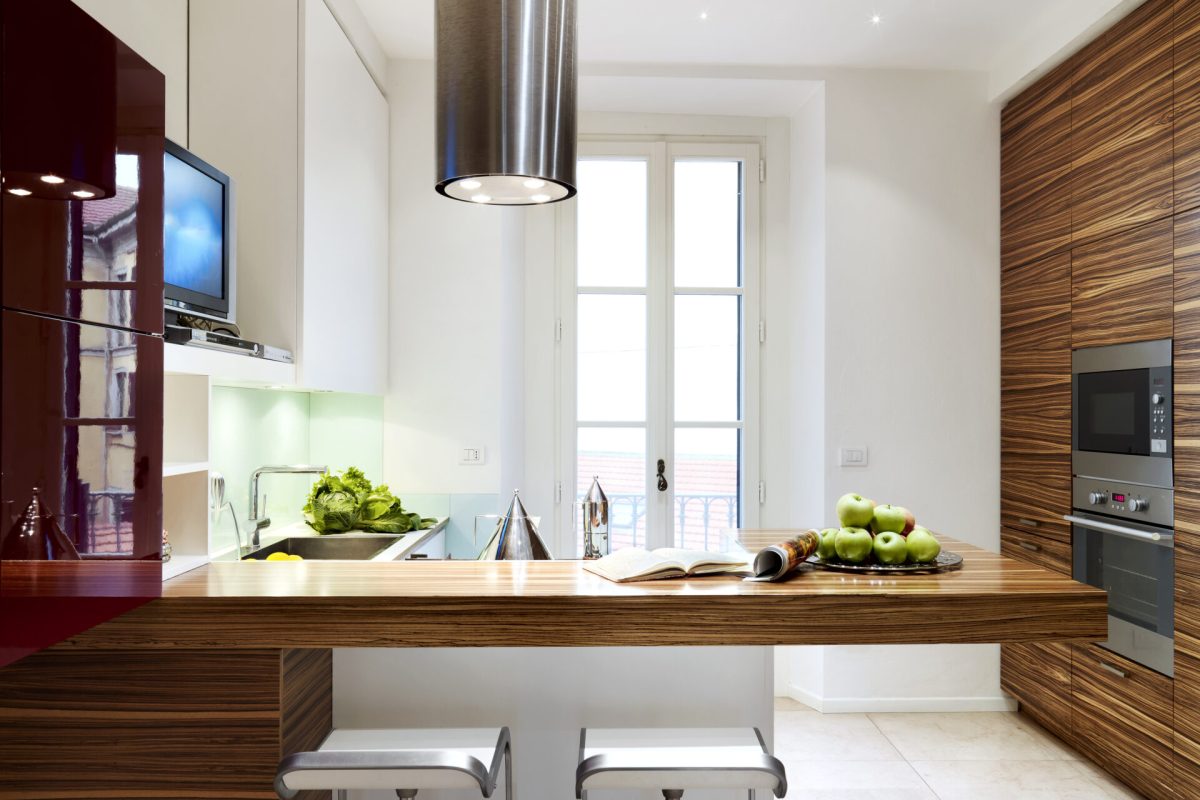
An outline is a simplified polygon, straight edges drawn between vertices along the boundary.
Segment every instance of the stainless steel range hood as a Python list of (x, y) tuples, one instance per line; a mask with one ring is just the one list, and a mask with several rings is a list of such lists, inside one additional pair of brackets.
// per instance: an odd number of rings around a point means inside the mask
[(436, 0), (436, 20), (438, 192), (454, 199), (484, 204), (521, 205), (555, 202), (575, 195), (576, 153), (576, 0)]

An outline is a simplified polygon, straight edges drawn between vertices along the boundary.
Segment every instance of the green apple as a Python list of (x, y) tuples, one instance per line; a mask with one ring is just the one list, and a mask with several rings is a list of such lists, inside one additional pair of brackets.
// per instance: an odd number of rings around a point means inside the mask
[(835, 550), (838, 557), (843, 560), (853, 563), (861, 563), (869, 557), (872, 551), (872, 536), (868, 530), (860, 527), (842, 527), (835, 536)]
[(864, 528), (870, 525), (873, 519), (875, 506), (874, 502), (856, 493), (848, 493), (839, 498), (836, 505), (836, 511), (840, 525), (846, 527)]
[(918, 526), (908, 535), (906, 542), (908, 560), (917, 563), (931, 563), (940, 555), (941, 547), (935, 536), (928, 529)]
[(839, 529), (835, 528), (828, 528), (820, 531), (819, 536), (819, 542), (817, 552), (818, 557), (824, 560), (828, 560), (836, 557), (836, 549), (835, 542)]
[(902, 533), (906, 523), (905, 512), (903, 508), (887, 504), (875, 507), (871, 527), (875, 533), (888, 532)]
[(877, 561), (883, 564), (903, 564), (908, 556), (908, 551), (904, 537), (899, 532), (890, 530), (878, 533), (874, 538), (873, 545), (873, 552)]

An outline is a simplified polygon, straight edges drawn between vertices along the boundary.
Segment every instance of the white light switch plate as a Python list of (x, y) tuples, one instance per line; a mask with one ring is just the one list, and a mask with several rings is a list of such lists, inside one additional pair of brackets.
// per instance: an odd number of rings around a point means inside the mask
[(839, 449), (839, 466), (844, 467), (866, 467), (868, 464), (868, 449), (864, 446), (854, 446), (852, 447), (843, 447)]
[(483, 465), (486, 460), (486, 449), (483, 447), (465, 447), (460, 449), (459, 464), (473, 466)]

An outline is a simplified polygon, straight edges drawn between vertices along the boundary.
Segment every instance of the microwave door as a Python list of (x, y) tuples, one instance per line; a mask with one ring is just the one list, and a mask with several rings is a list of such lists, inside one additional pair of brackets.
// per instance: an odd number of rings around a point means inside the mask
[(1123, 455), (1150, 455), (1150, 399), (1147, 393), (1149, 369), (1131, 369), (1127, 370), (1081, 373), (1076, 376), (1075, 438), (1076, 450)]

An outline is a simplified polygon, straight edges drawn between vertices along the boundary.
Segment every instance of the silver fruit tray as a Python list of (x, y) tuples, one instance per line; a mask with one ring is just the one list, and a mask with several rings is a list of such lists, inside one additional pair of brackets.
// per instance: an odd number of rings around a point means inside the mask
[(837, 560), (824, 560), (815, 555), (809, 557), (806, 561), (818, 568), (844, 572), (885, 574), (906, 573), (926, 573), (946, 571), (960, 568), (963, 562), (962, 555), (943, 550), (933, 562), (892, 565), (877, 563), (854, 563)]

